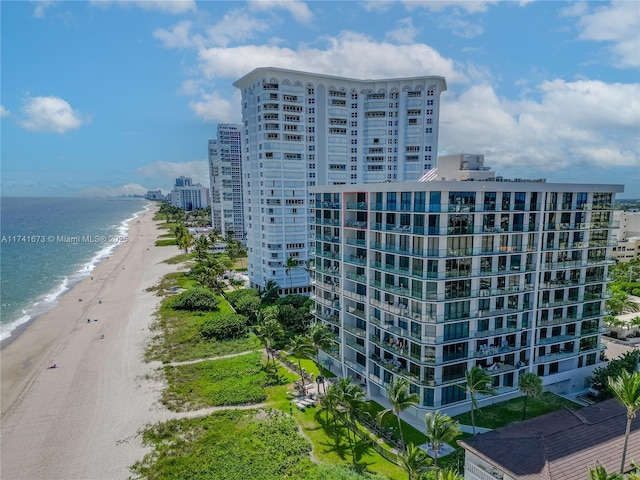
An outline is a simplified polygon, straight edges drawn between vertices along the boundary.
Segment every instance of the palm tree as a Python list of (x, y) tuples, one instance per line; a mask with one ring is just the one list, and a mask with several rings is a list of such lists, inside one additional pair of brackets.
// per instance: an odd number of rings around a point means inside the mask
[(292, 274), (291, 276), (292, 269), (297, 267), (298, 265), (297, 261), (292, 257), (288, 257), (286, 261), (285, 266), (285, 273), (289, 276), (290, 282), (290, 286), (292, 289)]
[(527, 400), (530, 398), (538, 398), (542, 393), (542, 379), (532, 372), (521, 373), (518, 380), (518, 388), (520, 392), (524, 393), (525, 396), (523, 406), (522, 416), (521, 420), (525, 419), (527, 404)]
[(476, 395), (494, 395), (498, 392), (492, 386), (492, 378), (488, 372), (477, 366), (473, 366), (470, 370), (466, 371), (465, 375), (466, 383), (464, 387), (469, 394), (471, 399), (471, 418), (473, 430), (473, 434), (476, 435), (476, 431), (474, 414), (477, 407), (477, 400)]
[(302, 383), (304, 384), (304, 377), (303, 370), (301, 364), (301, 358), (314, 353), (313, 347), (308, 336), (304, 335), (298, 335), (290, 340), (289, 349), (291, 354), (298, 358), (298, 361), (301, 378)]
[(621, 464), (620, 472), (622, 475), (625, 471), (625, 464), (628, 440), (629, 439), (631, 423), (636, 416), (636, 412), (640, 409), (640, 372), (629, 373), (627, 370), (623, 370), (617, 378), (608, 377), (608, 384), (610, 389), (618, 400), (627, 409), (627, 422)]
[(187, 233), (177, 238), (177, 241), (179, 248), (184, 249), (185, 253), (188, 253), (189, 249), (193, 244), (194, 243), (194, 239), (193, 235)]
[(319, 419), (322, 412), (325, 412), (325, 425), (328, 426), (329, 422), (329, 414), (331, 414), (333, 418), (334, 422), (334, 430), (336, 430), (335, 427), (337, 424), (337, 414), (336, 410), (338, 402), (336, 384), (329, 387), (324, 395), (319, 396), (319, 407), (316, 411), (316, 419)]
[(207, 236), (202, 235), (195, 240), (195, 249), (198, 260), (203, 260), (208, 255), (208, 251), (210, 244), (210, 242)]
[[(273, 313), (263, 311), (258, 314), (258, 320), (255, 329), (257, 337), (261, 340), (265, 347), (267, 354), (267, 366), (269, 363), (270, 353), (273, 347), (273, 344), (280, 338), (284, 336), (284, 331), (281, 324), (276, 320)], [(275, 367), (275, 358), (272, 357), (273, 363)]]
[(408, 392), (408, 381), (404, 378), (401, 377), (397, 378), (393, 378), (386, 388), (389, 403), (391, 404), (391, 408), (386, 409), (378, 413), (378, 420), (380, 421), (388, 414), (392, 412), (396, 415), (401, 439), (401, 448), (404, 448), (405, 444), (404, 439), (400, 415), (400, 413), (411, 406), (418, 404), (420, 400), (419, 396), (417, 394)]
[(610, 299), (606, 301), (606, 306), (609, 311), (609, 315), (616, 316), (626, 313), (631, 313), (640, 311), (640, 305), (631, 300), (626, 292), (620, 290), (612, 291), (612, 295)]
[[(333, 385), (337, 401), (337, 406), (336, 410), (341, 420), (347, 428), (348, 439), (351, 449), (353, 463), (356, 463), (355, 444), (357, 437), (357, 421), (363, 418), (366, 414), (366, 397), (364, 391), (357, 385), (351, 383), (352, 378), (340, 378), (337, 384)], [(354, 439), (352, 442), (350, 433), (353, 429)]]
[(608, 473), (605, 467), (599, 464), (589, 469), (589, 480), (623, 480), (622, 476), (615, 473)]
[(439, 472), (440, 478), (440, 480), (464, 480), (463, 476), (459, 475), (457, 471), (455, 469), (447, 468), (448, 469), (444, 469)]
[(220, 231), (216, 229), (213, 229), (209, 234), (209, 239), (210, 243), (214, 246), (222, 241), (223, 237)]
[(408, 443), (405, 455), (401, 456), (400, 459), (401, 465), (408, 474), (409, 476), (409, 480), (417, 480), (423, 474), (427, 472), (430, 468), (432, 461), (426, 452), (412, 443)]
[(272, 304), (278, 300), (279, 296), (278, 291), (279, 287), (277, 283), (273, 280), (268, 280), (265, 285), (264, 292), (261, 297), (262, 301), (267, 304)]
[(316, 363), (320, 369), (319, 352), (320, 350), (329, 348), (332, 344), (333, 338), (333, 334), (329, 328), (324, 324), (317, 322), (311, 328), (309, 332), (309, 337), (315, 353), (316, 359)]
[(440, 447), (443, 443), (448, 443), (452, 441), (461, 434), (459, 423), (446, 414), (442, 414), (438, 411), (431, 413), (427, 413), (425, 418), (426, 430), (426, 434), (434, 452), (434, 468), (436, 468), (436, 480), (438, 480), (437, 460)]

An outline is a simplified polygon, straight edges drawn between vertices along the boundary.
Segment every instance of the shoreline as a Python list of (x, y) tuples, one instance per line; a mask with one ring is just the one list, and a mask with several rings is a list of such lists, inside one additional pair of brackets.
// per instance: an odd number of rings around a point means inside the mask
[(146, 424), (161, 420), (166, 414), (159, 401), (162, 384), (152, 379), (159, 365), (144, 362), (144, 348), (153, 333), (149, 329), (161, 299), (146, 289), (156, 284), (166, 274), (177, 270), (180, 266), (162, 263), (180, 252), (175, 248), (154, 246), (160, 232), (152, 218), (158, 209), (151, 206), (129, 222), (129, 241), (118, 246), (87, 275), (60, 297), (56, 306), (26, 324), (23, 331), (1, 349), (1, 399), (2, 461), (0, 475), (1, 479), (107, 479), (128, 477), (130, 466), (147, 452), (136, 432)]
[[(46, 314), (57, 307), (60, 300), (63, 296), (69, 294), (72, 290), (89, 276), (91, 276), (98, 265), (110, 257), (123, 243), (118, 243), (106, 247), (99, 250), (77, 270), (63, 277), (59, 284), (55, 285), (50, 291), (44, 293), (34, 300), (24, 313), (22, 317), (16, 319), (3, 326), (3, 335), (8, 328), (8, 336), (0, 339), (0, 351), (15, 340), (38, 318)], [(118, 226), (119, 235), (128, 235), (131, 223), (142, 214), (149, 211), (153, 208), (153, 203), (149, 202), (143, 206), (142, 210), (136, 212), (129, 217), (120, 222)], [(54, 298), (49, 301), (50, 305), (44, 307), (41, 311), (37, 311), (36, 306), (46, 301), (50, 297)], [(25, 316), (29, 316), (25, 321), (20, 320)]]

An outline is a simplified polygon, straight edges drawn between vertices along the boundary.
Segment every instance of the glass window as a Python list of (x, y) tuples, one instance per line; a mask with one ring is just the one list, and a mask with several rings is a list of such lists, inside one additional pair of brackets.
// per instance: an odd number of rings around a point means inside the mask
[(414, 197), (414, 211), (419, 212), (423, 212), (425, 211), (425, 207), (426, 199), (425, 192), (421, 191), (419, 192), (415, 192)]
[(431, 191), (430, 194), (429, 207), (429, 211), (434, 212), (439, 212), (440, 210), (441, 196), (441, 192), (437, 191)]

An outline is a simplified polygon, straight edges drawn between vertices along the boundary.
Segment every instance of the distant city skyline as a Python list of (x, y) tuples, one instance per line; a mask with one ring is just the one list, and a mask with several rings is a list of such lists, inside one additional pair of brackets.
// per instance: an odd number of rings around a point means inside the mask
[(545, 178), (551, 182), (626, 184), (621, 198), (640, 198), (640, 2), (554, 2), (438, 1), (314, 2), (263, 0), (246, 2), (145, 1), (31, 2), (1, 2), (1, 26), (3, 34), (0, 122), (2, 168), (1, 191), (6, 196), (45, 196), (145, 194), (149, 190), (170, 191), (176, 178), (182, 175), (208, 186), (208, 140), (215, 138), (218, 123), (239, 123), (242, 117), (240, 92), (231, 84), (257, 67), (276, 67), (364, 79), (435, 75), (445, 77), (448, 90), (441, 96), (439, 154), (477, 153), (485, 156), (486, 164), (506, 177)]

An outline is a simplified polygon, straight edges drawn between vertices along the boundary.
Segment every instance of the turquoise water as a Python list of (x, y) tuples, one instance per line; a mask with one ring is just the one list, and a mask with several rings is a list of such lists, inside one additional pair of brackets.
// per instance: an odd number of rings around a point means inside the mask
[(125, 241), (129, 221), (138, 213), (144, 210), (148, 202), (140, 199), (112, 198), (43, 198), (1, 197), (0, 205), (0, 339), (6, 339), (16, 327), (54, 307), (59, 297), (84, 277), (90, 274), (99, 261), (109, 255), (121, 242)]

